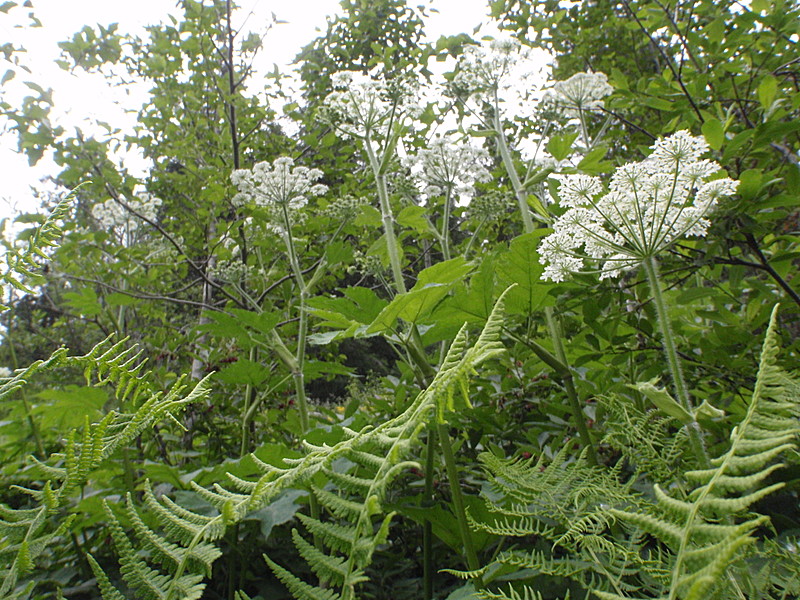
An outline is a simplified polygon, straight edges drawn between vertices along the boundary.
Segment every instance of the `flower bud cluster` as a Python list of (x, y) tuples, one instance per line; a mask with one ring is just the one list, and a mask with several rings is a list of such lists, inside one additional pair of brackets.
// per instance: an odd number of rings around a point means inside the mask
[(364, 275), (378, 277), (382, 276), (386, 271), (379, 256), (373, 255), (367, 255), (360, 251), (356, 250), (353, 257), (354, 266), (347, 271), (350, 272), (358, 272)]
[(246, 282), (250, 278), (257, 274), (258, 270), (255, 266), (243, 264), (240, 260), (231, 260), (229, 261), (218, 261), (213, 267), (209, 268), (208, 276), (213, 279), (221, 282), (234, 283)]
[(607, 76), (601, 72), (581, 72), (575, 74), (566, 80), (555, 83), (551, 89), (547, 91), (543, 97), (543, 102), (552, 104), (563, 109), (567, 117), (575, 117), (582, 111), (593, 111), (601, 109), (604, 105), (603, 98), (613, 93), (613, 88), (608, 82)]
[(381, 76), (373, 77), (356, 71), (343, 71), (332, 75), (332, 85), (334, 89), (325, 99), (321, 114), (324, 119), (334, 124), (343, 136), (359, 138), (369, 137), (376, 138), (388, 137), (390, 128), (405, 117), (417, 118), (423, 111), (418, 98), (418, 91), (413, 83), (408, 79), (398, 78), (388, 82)]
[(496, 190), (491, 191), (475, 197), (471, 199), (467, 210), (469, 217), (481, 221), (494, 221), (502, 219), (510, 210), (516, 208), (516, 202), (512, 196)]
[(680, 131), (672, 136), (658, 140), (653, 146), (653, 152), (646, 160), (621, 166), (615, 171), (606, 192), (599, 178), (581, 174), (564, 176), (559, 188), (560, 204), (568, 210), (553, 223), (553, 233), (544, 238), (540, 246), (540, 262), (546, 266), (542, 278), (560, 282), (583, 267), (585, 260), (600, 263), (600, 279), (618, 276), (623, 271), (635, 268), (649, 257), (653, 257), (684, 235), (704, 237), (710, 222), (706, 217), (720, 199), (735, 193), (738, 182), (726, 177), (710, 179), (722, 169), (716, 162), (699, 158), (709, 149), (704, 139), (693, 136), (686, 131)]
[(343, 222), (353, 220), (359, 213), (362, 206), (369, 204), (365, 198), (359, 198), (348, 194), (334, 201), (323, 211), (323, 215), (334, 220)]
[[(141, 219), (135, 216), (118, 202), (111, 199), (92, 207), (92, 214), (102, 229), (109, 229), (125, 227), (129, 233), (135, 232), (142, 223)], [(124, 201), (135, 212), (150, 220), (156, 220), (158, 209), (162, 205), (162, 200), (146, 192), (140, 192), (132, 199)]]
[(429, 148), (420, 150), (416, 155), (405, 160), (405, 164), (412, 172), (416, 172), (417, 179), (423, 184), (425, 193), (431, 196), (443, 195), (448, 192), (458, 194), (473, 194), (475, 183), (491, 181), (491, 175), (484, 165), (489, 162), (489, 155), (484, 149), (473, 146), (466, 142), (459, 143), (437, 136), (429, 144)]
[(255, 164), (252, 170), (240, 169), (233, 172), (231, 179), (240, 191), (233, 199), (233, 203), (238, 206), (253, 205), (273, 210), (288, 210), (294, 212), (304, 207), (308, 201), (308, 197), (324, 194), (329, 189), (325, 185), (316, 183), (323, 175), (321, 170), (299, 166), (295, 168), (293, 158), (281, 157), (270, 163), (265, 161)]

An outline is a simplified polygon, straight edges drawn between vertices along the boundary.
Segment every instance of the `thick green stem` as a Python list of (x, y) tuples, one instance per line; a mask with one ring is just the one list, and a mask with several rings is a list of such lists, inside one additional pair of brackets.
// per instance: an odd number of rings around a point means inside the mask
[[(467, 565), (470, 570), (478, 570), (480, 566), (468, 525), (457, 467), (446, 425), (437, 423), (437, 429), (441, 448), (444, 456), (449, 486), (451, 493), (453, 509), (456, 517), (465, 552)], [(476, 580), (477, 587), (481, 587), (480, 579)]]
[[(43, 441), (38, 426), (33, 417), (31, 407), (28, 401), (24, 386), (19, 391), (26, 417), (29, 424), (36, 447), (37, 454), (39, 459), (44, 460), (47, 456), (45, 451)], [(12, 335), (13, 327), (9, 325), (6, 335), (6, 344), (9, 349), (12, 365), (14, 370), (19, 368), (18, 360), (15, 349), (14, 342)]]
[(381, 164), (372, 147), (368, 137), (363, 143), (374, 175), (379, 202), (389, 258), (395, 285), (398, 293), (406, 293), (406, 288), (402, 271), (399, 248), (394, 229), (394, 220), (384, 174), (381, 169)]
[[(687, 388), (678, 356), (670, 324), (669, 316), (658, 271), (658, 264), (655, 257), (649, 257), (642, 262), (648, 280), (656, 309), (657, 320), (662, 338), (663, 346), (678, 401), (689, 414), (694, 415), (694, 408)], [(697, 421), (693, 420), (688, 426), (690, 444), (695, 455), (702, 466), (706, 467), (710, 465)]]
[(443, 221), (441, 234), (442, 250), (444, 261), (450, 260), (451, 256), (450, 251), (450, 222), (452, 207), (452, 187), (448, 187), (446, 191), (444, 210)]
[[(423, 526), (423, 600), (433, 600), (433, 582), (432, 525), (430, 519), (425, 519)], [(434, 498), (433, 494), (435, 451), (436, 437), (433, 429), (429, 427), (426, 446), (424, 494), (423, 495), (423, 508), (429, 508), (434, 506)]]
[(494, 124), (497, 135), (496, 139), (503, 163), (507, 173), (511, 181), (518, 203), (523, 222), (523, 228), (525, 233), (529, 233), (534, 230), (534, 226), (527, 200), (527, 193), (517, 173), (504, 133), (497, 103), (495, 103), (494, 118)]
[(310, 426), (309, 419), (308, 403), (305, 391), (304, 374), (304, 367), (307, 337), (307, 313), (305, 305), (308, 297), (308, 290), (302, 272), (292, 237), (291, 222), (288, 212), (288, 208), (285, 204), (283, 208), (284, 224), (286, 232), (285, 241), (291, 267), (299, 293), (300, 304), (298, 317), (299, 319), (297, 344), (294, 367), (292, 373), (300, 416), (302, 437), (308, 432)]
[[(246, 386), (244, 395), (245, 401), (241, 425), (242, 430), (241, 434), (240, 457), (242, 457), (249, 452), (250, 438), (250, 421), (254, 412), (253, 407), (257, 405), (255, 394), (255, 388), (250, 382)], [(258, 361), (257, 347), (252, 347), (249, 353), (249, 361), (254, 362)]]
[[(567, 368), (561, 374), (575, 423), (583, 446), (587, 451), (589, 461), (592, 465), (597, 465), (597, 455), (588, 428), (582, 406), (577, 394), (571, 370)], [(552, 307), (545, 307), (545, 319), (553, 343), (556, 356), (559, 362), (563, 365), (568, 364), (563, 344), (563, 338), (557, 321), (553, 313)]]
[[(562, 336), (551, 307), (545, 307), (545, 321), (552, 340), (557, 359), (564, 370), (559, 370), (562, 377), (577, 428), (583, 445), (587, 449), (589, 461), (593, 464), (597, 463), (596, 453), (588, 429), (580, 401), (575, 387), (571, 369), (564, 349)], [(502, 127), (502, 123), (499, 114), (499, 103), (495, 102), (494, 122), (497, 135), (498, 147), (506, 170), (512, 183), (522, 216), (525, 234), (535, 231), (527, 201), (527, 191), (518, 177)]]

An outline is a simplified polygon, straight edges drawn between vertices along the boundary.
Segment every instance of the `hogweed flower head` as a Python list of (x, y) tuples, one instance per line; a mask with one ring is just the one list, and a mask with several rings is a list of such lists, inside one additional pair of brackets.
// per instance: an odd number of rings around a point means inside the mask
[(417, 90), (409, 79), (399, 78), (388, 81), (381, 76), (372, 76), (353, 71), (343, 71), (334, 74), (331, 79), (333, 90), (325, 99), (322, 114), (324, 119), (334, 124), (344, 136), (360, 138), (388, 136), (390, 127), (407, 116), (416, 117), (423, 112), (417, 97)]
[(468, 207), (467, 214), (472, 218), (482, 221), (494, 221), (499, 220), (506, 216), (516, 205), (516, 201), (512, 196), (496, 190), (492, 190), (484, 194), (475, 197), (471, 199)]
[(458, 95), (470, 96), (476, 99), (491, 99), (494, 93), (507, 88), (519, 78), (524, 78), (538, 70), (537, 65), (531, 60), (529, 50), (522, 47), (518, 40), (511, 38), (503, 38), (489, 41), (488, 45), (466, 47), (458, 63), (455, 75), (450, 88)]
[(484, 165), (489, 159), (489, 155), (484, 149), (473, 146), (466, 142), (458, 143), (438, 136), (428, 143), (428, 148), (420, 150), (415, 156), (407, 158), (404, 162), (424, 185), (425, 193), (433, 196), (443, 194), (449, 191), (456, 194), (472, 194), (476, 182), (487, 182), (491, 180), (491, 175)]
[(673, 135), (659, 140), (653, 146), (653, 152), (646, 160), (621, 166), (615, 172), (606, 191), (599, 178), (581, 174), (564, 176), (559, 189), (560, 204), (568, 210), (553, 223), (553, 232), (542, 240), (540, 247), (540, 262), (546, 266), (542, 278), (562, 282), (570, 273), (582, 270), (586, 261), (598, 263), (601, 279), (618, 276), (622, 271), (634, 269), (647, 259), (655, 256), (684, 235), (703, 237), (710, 223), (706, 217), (721, 198), (734, 194), (739, 183), (727, 177), (708, 180), (722, 169), (716, 162), (699, 158), (709, 149), (705, 141), (682, 130)]
[(564, 109), (567, 116), (575, 116), (582, 111), (594, 111), (600, 109), (604, 106), (603, 98), (613, 93), (613, 88), (608, 82), (607, 76), (601, 72), (579, 72), (564, 81), (556, 82), (551, 89), (546, 92), (543, 98), (544, 102), (551, 103)]
[(295, 167), (293, 159), (289, 157), (281, 157), (270, 163), (265, 161), (255, 164), (252, 170), (240, 169), (232, 172), (231, 179), (240, 191), (233, 199), (234, 204), (241, 206), (249, 204), (273, 210), (287, 209), (293, 212), (302, 208), (308, 203), (308, 197), (324, 194), (328, 188), (324, 184), (316, 183), (323, 175), (322, 171), (301, 166)]
[[(134, 234), (144, 222), (127, 209), (121, 203), (109, 198), (105, 202), (94, 205), (92, 209), (92, 214), (102, 229), (119, 229), (124, 228), (128, 234)], [(158, 210), (162, 203), (162, 200), (147, 192), (137, 192), (133, 198), (123, 200), (127, 205), (140, 216), (152, 221), (156, 219)]]

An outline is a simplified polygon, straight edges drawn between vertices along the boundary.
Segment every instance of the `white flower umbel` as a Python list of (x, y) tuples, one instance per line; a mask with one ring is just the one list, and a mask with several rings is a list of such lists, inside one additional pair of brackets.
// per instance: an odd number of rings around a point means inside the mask
[(489, 162), (489, 154), (482, 148), (476, 147), (466, 142), (457, 142), (438, 136), (428, 143), (428, 148), (420, 150), (415, 156), (408, 158), (404, 161), (424, 187), (424, 192), (432, 196), (447, 194), (472, 195), (476, 182), (487, 182), (491, 180), (491, 175), (484, 165)]
[[(109, 199), (104, 202), (96, 205), (92, 208), (92, 215), (103, 230), (111, 230), (115, 233), (121, 243), (126, 246), (132, 243), (134, 235), (145, 222), (114, 199)], [(133, 198), (123, 200), (128, 207), (138, 215), (153, 222), (156, 218), (158, 210), (162, 203), (162, 200), (146, 192), (137, 192)]]
[(614, 277), (624, 271), (641, 266), (645, 271), (653, 300), (668, 366), (679, 403), (692, 419), (689, 423), (689, 440), (696, 458), (704, 468), (709, 465), (700, 430), (694, 417), (694, 408), (682, 372), (659, 274), (657, 255), (684, 235), (704, 236), (709, 223), (706, 217), (721, 198), (735, 193), (738, 182), (726, 177), (708, 180), (721, 169), (717, 163), (700, 158), (709, 149), (704, 140), (682, 130), (673, 135), (657, 141), (650, 156), (646, 160), (619, 167), (612, 177), (608, 191), (604, 192), (599, 179), (584, 175), (567, 176), (560, 186), (561, 203), (568, 209), (553, 225), (554, 232), (543, 239), (540, 248), (540, 261), (546, 266), (543, 278), (559, 281), (582, 269), (585, 261), (598, 263), (601, 278)]
[(327, 191), (327, 186), (316, 182), (323, 176), (322, 171), (301, 166), (295, 167), (293, 159), (289, 157), (280, 157), (272, 163), (262, 162), (255, 164), (252, 170), (240, 169), (233, 172), (230, 179), (240, 191), (233, 199), (233, 203), (241, 206), (249, 204), (270, 209), (287, 209), (291, 211), (299, 210), (307, 204), (309, 196), (321, 195)]
[(575, 74), (566, 80), (557, 82), (544, 94), (543, 101), (562, 107), (568, 116), (577, 116), (580, 111), (592, 111), (601, 109), (604, 105), (603, 99), (614, 91), (606, 76), (603, 72), (581, 72)]
[(428, 148), (419, 150), (416, 155), (407, 159), (405, 163), (423, 185), (425, 192), (430, 196), (444, 196), (444, 208), (441, 229), (438, 234), (445, 260), (450, 260), (450, 217), (456, 196), (471, 195), (477, 182), (489, 182), (492, 176), (483, 164), (488, 162), (489, 157), (487, 152), (466, 142), (457, 143), (451, 140), (438, 136), (429, 142)]
[(407, 116), (415, 117), (422, 113), (417, 97), (417, 90), (409, 80), (397, 79), (388, 82), (381, 76), (370, 76), (359, 72), (343, 71), (333, 75), (331, 79), (334, 90), (325, 98), (322, 116), (339, 130), (340, 134), (346, 137), (381, 139), (389, 137), (392, 128)]
[(613, 88), (608, 82), (607, 76), (601, 72), (579, 72), (564, 81), (555, 82), (551, 89), (547, 90), (542, 99), (543, 104), (556, 106), (567, 119), (575, 120), (578, 124), (584, 151), (589, 151), (602, 136), (608, 123), (608, 118), (599, 132), (592, 137), (589, 133), (589, 123), (588, 114), (597, 112), (604, 107), (604, 98), (613, 93)]
[(553, 223), (553, 233), (543, 239), (540, 248), (540, 262), (546, 266), (543, 278), (559, 282), (583, 268), (585, 261), (598, 264), (601, 279), (617, 276), (623, 271), (635, 268), (649, 258), (655, 257), (682, 236), (704, 236), (709, 223), (706, 217), (720, 199), (734, 193), (739, 183), (729, 178), (707, 179), (721, 169), (717, 163), (699, 158), (709, 149), (704, 140), (690, 135), (686, 130), (655, 142), (652, 154), (644, 161), (627, 164), (617, 169), (606, 192), (599, 178), (586, 175), (566, 175), (559, 188), (561, 203), (568, 210)]
[(460, 96), (469, 96), (476, 100), (492, 101), (498, 92), (518, 86), (519, 82), (537, 75), (541, 70), (541, 65), (531, 58), (530, 49), (522, 47), (518, 40), (510, 38), (492, 40), (487, 44), (479, 46), (466, 46), (459, 60), (451, 86), (453, 91)]

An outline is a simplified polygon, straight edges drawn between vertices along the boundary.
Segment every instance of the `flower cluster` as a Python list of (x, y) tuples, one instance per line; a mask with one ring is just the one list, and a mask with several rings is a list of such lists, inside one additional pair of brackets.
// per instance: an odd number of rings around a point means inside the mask
[(368, 202), (366, 198), (359, 198), (348, 194), (330, 203), (323, 212), (324, 215), (335, 220), (344, 222), (354, 219)]
[(516, 206), (514, 198), (497, 190), (493, 190), (487, 193), (477, 196), (470, 200), (468, 211), (469, 216), (480, 221), (492, 221), (499, 220), (505, 216), (508, 212)]
[[(128, 233), (133, 234), (143, 222), (112, 198), (102, 203), (95, 205), (92, 209), (92, 215), (97, 221), (102, 229), (126, 228)], [(162, 200), (146, 192), (139, 192), (134, 198), (124, 201), (128, 206), (138, 214), (150, 220), (156, 220), (158, 209), (162, 205)]]
[(429, 143), (429, 148), (420, 150), (414, 157), (407, 158), (405, 163), (424, 185), (424, 192), (431, 196), (441, 195), (447, 192), (458, 194), (471, 194), (476, 182), (487, 182), (491, 180), (491, 175), (484, 165), (489, 159), (489, 155), (484, 149), (473, 146), (466, 142), (458, 144), (438, 136)]
[(241, 206), (250, 204), (280, 212), (286, 211), (296, 212), (307, 204), (309, 196), (321, 195), (327, 191), (327, 186), (316, 183), (323, 175), (321, 170), (299, 166), (295, 168), (293, 159), (288, 157), (280, 157), (272, 163), (262, 162), (255, 164), (252, 170), (240, 169), (232, 172), (231, 179), (240, 191), (233, 199), (234, 204)]
[(563, 108), (566, 114), (571, 117), (576, 116), (582, 111), (592, 111), (600, 109), (604, 106), (603, 98), (613, 93), (613, 88), (608, 83), (607, 76), (601, 72), (583, 72), (575, 74), (566, 80), (555, 83), (552, 88), (545, 93), (543, 101)]
[(619, 167), (611, 179), (608, 191), (604, 190), (599, 178), (581, 174), (564, 176), (559, 189), (560, 204), (568, 209), (553, 225), (553, 233), (543, 239), (540, 248), (540, 262), (546, 266), (542, 278), (561, 282), (571, 273), (582, 269), (586, 259), (600, 263), (600, 278), (615, 277), (623, 271), (635, 268), (649, 257), (653, 257), (684, 235), (704, 236), (709, 225), (706, 216), (721, 198), (735, 194), (738, 182), (726, 177), (708, 180), (722, 169), (716, 162), (699, 158), (709, 149), (705, 141), (682, 130), (673, 135), (656, 141), (650, 156), (646, 160)]
[(234, 283), (245, 282), (257, 274), (259, 270), (254, 266), (244, 264), (239, 260), (231, 260), (227, 261), (218, 261), (213, 267), (209, 269), (208, 276), (218, 281), (230, 283)]
[(414, 118), (420, 115), (423, 109), (419, 104), (416, 89), (411, 81), (400, 78), (388, 82), (381, 76), (372, 77), (359, 72), (343, 71), (332, 75), (332, 86), (334, 90), (325, 98), (322, 116), (337, 127), (343, 135), (359, 138), (370, 137), (387, 137), (393, 124), (407, 116)]
[(496, 92), (503, 90), (503, 97), (508, 101), (510, 96), (518, 95), (520, 87), (532, 88), (537, 87), (531, 79), (542, 71), (542, 65), (532, 57), (529, 49), (523, 47), (515, 38), (491, 40), (488, 45), (466, 47), (458, 62), (455, 75), (450, 84), (450, 90), (456, 97), (468, 97), (478, 101), (492, 101)]

